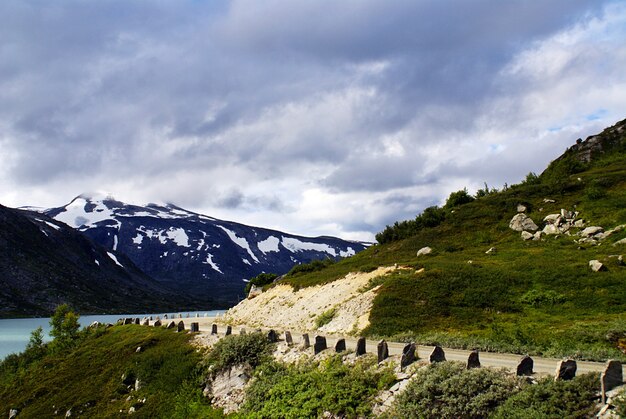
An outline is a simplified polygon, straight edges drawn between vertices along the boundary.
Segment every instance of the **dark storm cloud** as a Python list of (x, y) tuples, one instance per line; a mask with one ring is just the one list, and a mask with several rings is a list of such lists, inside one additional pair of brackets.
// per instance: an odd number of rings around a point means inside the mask
[[(383, 193), (409, 188), (438, 188), (446, 177), (491, 179), (519, 176), (522, 164), (510, 164), (516, 150), (495, 166), (486, 158), (453, 153), (497, 124), (484, 120), (495, 99), (505, 95), (512, 103), (529, 89), (524, 77), (503, 79), (503, 71), (520, 52), (576, 23), (601, 16), (608, 2), (576, 0), (526, 1), (467, 0), (439, 1), (194, 1), (175, 2), (4, 1), (0, 3), (0, 126), (3, 149), (0, 156), (10, 187), (46, 188), (50, 183), (65, 184), (78, 178), (106, 179), (130, 189), (140, 185), (153, 194), (235, 210), (295, 211), (294, 195), (302, 188), (321, 188), (332, 193)], [(431, 189), (411, 201), (391, 206), (400, 216), (431, 203)], [(368, 227), (394, 216), (387, 211), (376, 219), (355, 223), (348, 228)], [(72, 197), (81, 191), (56, 191)]]

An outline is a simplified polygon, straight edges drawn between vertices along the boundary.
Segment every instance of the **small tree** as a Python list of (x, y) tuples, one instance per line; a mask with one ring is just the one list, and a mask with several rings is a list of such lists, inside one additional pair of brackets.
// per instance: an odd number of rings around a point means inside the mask
[(475, 198), (468, 193), (467, 188), (463, 188), (465, 189), (457, 191), (451, 193), (446, 201), (445, 208), (451, 208), (465, 204), (474, 201)]
[(53, 345), (54, 349), (58, 349), (67, 348), (73, 346), (78, 336), (80, 325), (78, 321), (79, 317), (67, 304), (62, 304), (56, 308), (55, 312), (50, 321), (50, 325), (52, 328), (50, 335), (54, 338)]

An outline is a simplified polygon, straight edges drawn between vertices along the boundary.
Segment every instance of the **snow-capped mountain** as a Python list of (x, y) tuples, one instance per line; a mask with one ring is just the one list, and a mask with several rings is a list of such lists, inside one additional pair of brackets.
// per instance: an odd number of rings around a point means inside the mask
[(125, 256), (97, 245), (72, 228), (40, 213), (9, 208), (0, 205), (0, 317), (32, 315), (46, 316), (51, 314), (57, 305), (67, 302), (82, 313), (133, 312), (143, 312), (148, 307), (158, 310), (201, 307), (199, 303), (184, 295), (173, 295), (169, 289), (141, 271)]
[(164, 205), (150, 204), (143, 206), (126, 204), (108, 196), (80, 195), (63, 207), (48, 209), (44, 213), (79, 230), (104, 247), (125, 255), (147, 274), (169, 285), (172, 289), (226, 302), (233, 302), (242, 297), (242, 291), (246, 280), (263, 272), (285, 273), (294, 265), (318, 259), (348, 257), (365, 248), (367, 244), (330, 237), (307, 238), (258, 227), (252, 227), (191, 212), (170, 204)]

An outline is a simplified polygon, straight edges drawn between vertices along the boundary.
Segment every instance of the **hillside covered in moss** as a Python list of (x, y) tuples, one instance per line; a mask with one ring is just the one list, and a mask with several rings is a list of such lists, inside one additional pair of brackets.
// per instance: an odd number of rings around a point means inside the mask
[[(414, 219), (396, 222), (377, 235), (379, 243), (352, 257), (335, 264), (318, 264), (307, 269), (300, 266), (281, 281), (299, 288), (333, 281), (355, 271), (370, 271), (380, 266), (400, 265), (409, 268), (375, 279), (371, 285), (381, 285), (373, 304), (366, 335), (429, 343), (555, 356), (575, 356), (588, 359), (626, 358), (626, 269), (622, 256), (626, 248), (626, 119), (585, 141), (579, 140), (539, 175), (530, 172), (523, 182), (498, 189), (486, 187), (472, 196), (464, 190), (451, 193), (444, 207), (430, 207)], [(537, 230), (522, 232), (511, 229), (511, 221), (519, 212), (537, 225)], [(594, 260), (603, 264), (597, 273), (589, 265)], [(418, 256), (418, 250), (430, 247), (431, 253)]]

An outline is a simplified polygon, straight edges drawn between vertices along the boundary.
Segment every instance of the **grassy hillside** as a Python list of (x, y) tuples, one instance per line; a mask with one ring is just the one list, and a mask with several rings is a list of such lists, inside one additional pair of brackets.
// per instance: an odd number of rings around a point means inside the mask
[[(136, 408), (135, 417), (189, 417), (184, 413), (188, 406), (203, 404), (206, 416), (211, 412), (208, 401), (201, 397), (201, 389), (198, 385), (197, 370), (201, 356), (189, 343), (190, 335), (159, 328), (128, 325), (82, 333), (79, 344), (72, 349), (52, 353), (39, 357), (27, 351), (22, 355), (12, 355), (0, 364), (0, 404), (5, 415), (9, 408), (19, 409), (19, 417), (30, 418), (52, 417), (56, 413), (63, 417), (70, 408), (73, 416), (90, 417), (116, 417), (127, 416), (131, 407)], [(137, 378), (141, 384), (138, 390), (133, 390)]]
[[(542, 228), (544, 216), (566, 210), (579, 211), (587, 226), (598, 225), (608, 229), (626, 222), (626, 120), (599, 135), (570, 149), (539, 176), (531, 174), (521, 184), (503, 187), (499, 192), (486, 187), (478, 193), (476, 199), (460, 200), (450, 199), (444, 208), (432, 208), (417, 218), (390, 226), (379, 236), (384, 242), (339, 263), (308, 272), (303, 268), (283, 279), (297, 288), (332, 281), (351, 271), (368, 271), (378, 266), (398, 264), (410, 268), (377, 280), (382, 286), (374, 302), (367, 335), (412, 339), (420, 342), (534, 353), (555, 356), (572, 355), (591, 359), (626, 358), (626, 267), (620, 265), (614, 255), (626, 254), (626, 245), (612, 246), (615, 242), (626, 237), (626, 229), (613, 235), (596, 245), (576, 243), (574, 235), (581, 229), (573, 228), (568, 234), (544, 235), (540, 241), (523, 241), (519, 233), (509, 228), (509, 221), (517, 212), (517, 204), (524, 204), (528, 215)], [(602, 261), (609, 270), (593, 273), (587, 264), (592, 258)], [(427, 256), (416, 256), (417, 251), (426, 245), (435, 250)], [(484, 252), (493, 247), (497, 250), (488, 254)]]

